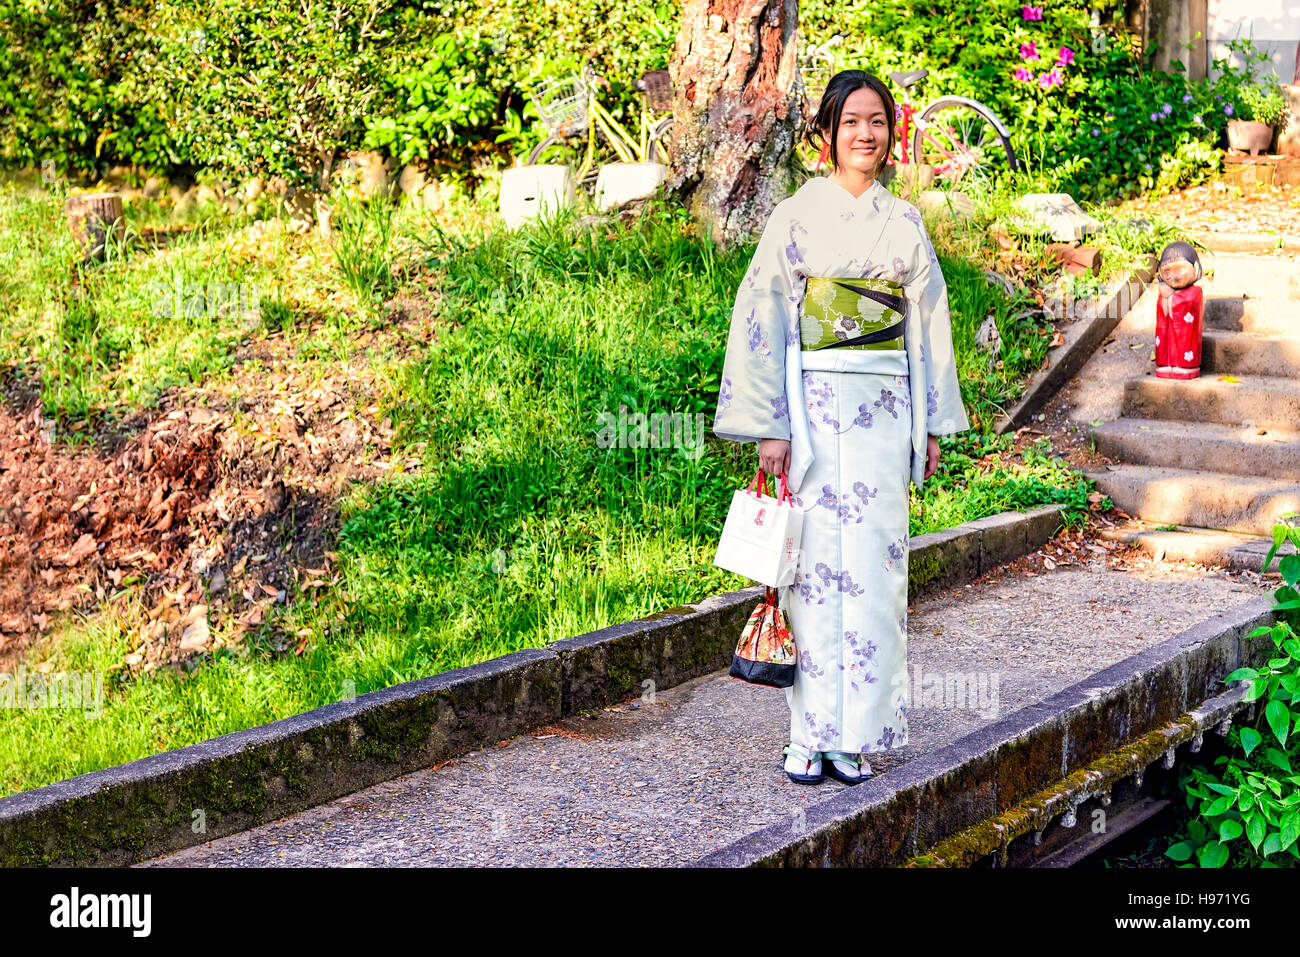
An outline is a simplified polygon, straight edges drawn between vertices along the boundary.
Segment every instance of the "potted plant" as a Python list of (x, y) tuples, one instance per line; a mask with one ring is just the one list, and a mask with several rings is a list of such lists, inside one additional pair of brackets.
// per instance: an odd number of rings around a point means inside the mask
[[(1229, 147), (1233, 150), (1252, 153), (1267, 152), (1272, 142), (1274, 125), (1278, 123), (1286, 109), (1276, 78), (1256, 79), (1256, 73), (1264, 74), (1270, 68), (1268, 55), (1257, 49), (1249, 39), (1243, 38), (1228, 42), (1229, 56), (1214, 59), (1213, 70), (1218, 75), (1213, 85), (1216, 102), (1222, 105)], [(1234, 56), (1242, 61), (1243, 67), (1236, 66)]]
[(1262, 152), (1267, 153), (1272, 142), (1275, 127), (1286, 112), (1286, 104), (1279, 87), (1250, 84), (1240, 88), (1238, 99), (1239, 107), (1239, 118), (1228, 121), (1227, 130), (1230, 148), (1253, 154)]

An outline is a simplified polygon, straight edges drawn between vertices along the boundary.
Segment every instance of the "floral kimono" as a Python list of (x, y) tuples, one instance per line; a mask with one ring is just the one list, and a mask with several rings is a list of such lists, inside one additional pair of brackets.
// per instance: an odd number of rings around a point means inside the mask
[(858, 198), (827, 178), (813, 178), (773, 210), (737, 295), (732, 315), (714, 429), (718, 437), (746, 443), (772, 437), (791, 441), (791, 463), (787, 483), (804, 515), (800, 557), (793, 585), (781, 589), (781, 601), (796, 642), (798, 662), (794, 686), (785, 690), (791, 710), (791, 742), (811, 751), (869, 753), (907, 744), (906, 655), (908, 480), (922, 485), (928, 434), (943, 435), (969, 429), (957, 379), (945, 281), (918, 211), (875, 182)]

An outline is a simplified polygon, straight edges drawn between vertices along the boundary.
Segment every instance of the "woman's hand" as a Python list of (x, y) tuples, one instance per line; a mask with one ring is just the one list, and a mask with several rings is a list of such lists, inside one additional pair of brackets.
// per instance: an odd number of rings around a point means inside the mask
[(767, 474), (778, 478), (782, 474), (788, 472), (790, 457), (790, 442), (786, 440), (773, 438), (764, 438), (758, 443), (759, 467)]
[(937, 437), (933, 435), (928, 435), (927, 444), (927, 461), (923, 479), (928, 480), (935, 472), (939, 463), (940, 453), (939, 445)]

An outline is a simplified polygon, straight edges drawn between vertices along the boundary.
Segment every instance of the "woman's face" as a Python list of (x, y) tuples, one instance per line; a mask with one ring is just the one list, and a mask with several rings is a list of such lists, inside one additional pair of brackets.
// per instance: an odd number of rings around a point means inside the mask
[(873, 177), (884, 164), (888, 143), (888, 124), (884, 105), (878, 93), (868, 88), (860, 88), (849, 95), (845, 102), (837, 134), (836, 149), (840, 169), (851, 169)]

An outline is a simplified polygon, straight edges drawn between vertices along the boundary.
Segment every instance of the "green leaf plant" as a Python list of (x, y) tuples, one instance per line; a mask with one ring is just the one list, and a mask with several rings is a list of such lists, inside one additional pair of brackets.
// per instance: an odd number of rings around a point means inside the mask
[[(1300, 837), (1300, 735), (1295, 733), (1300, 714), (1300, 643), (1295, 630), (1300, 617), (1300, 552), (1281, 556), (1278, 567), (1284, 583), (1274, 593), (1276, 618), (1273, 626), (1257, 628), (1250, 637), (1270, 636), (1275, 652), (1261, 667), (1242, 667), (1227, 675), (1224, 682), (1249, 681), (1244, 701), (1260, 702), (1254, 723), (1232, 728), (1227, 739), (1234, 752), (1215, 759), (1215, 770), (1190, 765), (1180, 777), (1188, 808), (1195, 812), (1180, 839), (1166, 850), (1165, 855), (1183, 867), (1293, 867), (1300, 856), (1296, 838)], [(1298, 516), (1288, 515), (1273, 529), (1273, 545), (1264, 561), (1264, 570), (1288, 541), (1300, 551), (1300, 528), (1290, 521)]]

